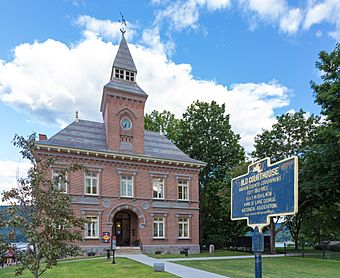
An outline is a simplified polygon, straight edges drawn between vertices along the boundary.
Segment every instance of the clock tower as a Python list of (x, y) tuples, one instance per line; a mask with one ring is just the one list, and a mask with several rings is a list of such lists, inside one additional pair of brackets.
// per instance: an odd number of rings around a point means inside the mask
[(138, 85), (136, 81), (137, 70), (130, 52), (123, 31), (122, 37), (113, 65), (109, 83), (104, 86), (100, 111), (102, 112), (107, 143), (106, 143), (109, 148), (115, 151), (120, 151), (144, 154), (144, 110), (145, 102), (148, 96)]

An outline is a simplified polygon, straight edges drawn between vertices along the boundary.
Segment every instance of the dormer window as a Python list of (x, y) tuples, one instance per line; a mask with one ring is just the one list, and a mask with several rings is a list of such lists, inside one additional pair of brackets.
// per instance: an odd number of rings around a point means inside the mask
[(115, 78), (124, 79), (122, 80), (133, 81), (134, 83), (135, 79), (135, 72), (130, 71), (121, 69), (115, 68)]

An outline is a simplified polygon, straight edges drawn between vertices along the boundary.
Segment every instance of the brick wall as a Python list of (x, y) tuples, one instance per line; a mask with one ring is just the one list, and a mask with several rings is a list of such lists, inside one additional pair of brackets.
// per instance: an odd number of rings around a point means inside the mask
[[(178, 250), (184, 246), (192, 246), (192, 252), (197, 249), (199, 242), (199, 204), (198, 179), (199, 169), (187, 167), (178, 167), (161, 164), (149, 163), (134, 163), (123, 161), (95, 158), (53, 153), (53, 156), (58, 157), (56, 167), (62, 167), (72, 162), (83, 164), (91, 171), (97, 171), (99, 176), (99, 196), (85, 195), (84, 182), (84, 171), (73, 172), (68, 175), (68, 192), (75, 200), (73, 207), (78, 216), (98, 215), (100, 223), (99, 236), (105, 231), (112, 232), (113, 218), (118, 209), (125, 210), (132, 216), (131, 221), (132, 229), (135, 229), (135, 236), (131, 238), (131, 242), (139, 238), (145, 247), (146, 252), (153, 252), (162, 245), (168, 245), (170, 250)], [(120, 174), (132, 174), (134, 181), (134, 198), (126, 198), (120, 197)], [(163, 177), (165, 181), (164, 200), (152, 199), (152, 177)], [(157, 215), (165, 218), (165, 239), (153, 239), (153, 219)], [(189, 201), (178, 201), (178, 179), (185, 179), (189, 181)], [(178, 221), (179, 217), (189, 218), (189, 239), (178, 239)], [(109, 244), (102, 243), (101, 238), (93, 240), (84, 239), (80, 245), (84, 247), (109, 248)], [(41, 151), (39, 156), (43, 157), (48, 154)]]
[[(128, 94), (106, 89), (103, 94), (106, 94), (103, 115), (106, 134), (107, 145), (113, 150), (119, 150), (121, 147), (121, 135), (132, 136), (132, 151), (140, 154), (144, 153), (144, 115), (145, 97), (131, 96)], [(123, 130), (120, 126), (120, 120), (125, 117), (128, 117), (132, 123), (132, 128), (127, 131)]]

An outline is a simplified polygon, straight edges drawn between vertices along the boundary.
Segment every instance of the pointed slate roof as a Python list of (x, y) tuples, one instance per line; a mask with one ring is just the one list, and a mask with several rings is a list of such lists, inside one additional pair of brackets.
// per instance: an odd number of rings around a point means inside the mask
[(120, 68), (132, 71), (137, 72), (137, 69), (135, 65), (132, 57), (127, 44), (127, 43), (123, 33), (122, 36), (122, 37), (117, 54), (114, 61), (113, 66), (114, 67)]

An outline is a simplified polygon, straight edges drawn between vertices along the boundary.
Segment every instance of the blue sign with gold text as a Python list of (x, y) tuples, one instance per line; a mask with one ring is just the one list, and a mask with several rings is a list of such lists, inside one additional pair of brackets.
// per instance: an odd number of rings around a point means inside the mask
[(247, 219), (248, 225), (254, 228), (258, 226), (260, 230), (270, 222), (270, 216), (279, 216), (296, 214), (298, 205), (298, 161), (297, 157), (292, 157), (270, 165), (270, 159), (266, 158), (256, 162), (248, 166), (248, 173), (233, 179), (231, 183), (231, 220)]

